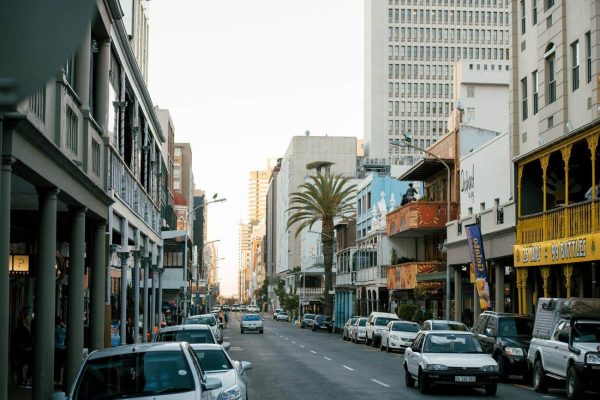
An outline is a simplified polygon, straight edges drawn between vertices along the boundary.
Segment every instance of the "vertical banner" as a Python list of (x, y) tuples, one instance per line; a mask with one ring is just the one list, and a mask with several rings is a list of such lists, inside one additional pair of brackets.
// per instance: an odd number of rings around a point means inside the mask
[(472, 263), (475, 273), (475, 283), (479, 298), (481, 311), (490, 308), (490, 298), (488, 280), (486, 267), (486, 263), (480, 229), (478, 224), (473, 224), (465, 227)]

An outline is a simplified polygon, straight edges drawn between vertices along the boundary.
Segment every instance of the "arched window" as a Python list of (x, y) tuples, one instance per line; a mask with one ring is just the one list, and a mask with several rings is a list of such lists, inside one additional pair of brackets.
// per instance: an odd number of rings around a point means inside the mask
[(555, 59), (555, 47), (553, 43), (549, 43), (544, 54), (545, 62), (546, 86), (546, 104), (550, 104), (556, 101), (556, 82)]

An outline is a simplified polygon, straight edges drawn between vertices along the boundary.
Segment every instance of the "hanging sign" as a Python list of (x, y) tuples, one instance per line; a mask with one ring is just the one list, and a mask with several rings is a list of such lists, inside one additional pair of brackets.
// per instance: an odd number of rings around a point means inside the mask
[(483, 244), (480, 229), (478, 224), (473, 224), (465, 227), (472, 262), (475, 272), (475, 283), (479, 298), (481, 311), (489, 308), (490, 304), (490, 298), (488, 280)]

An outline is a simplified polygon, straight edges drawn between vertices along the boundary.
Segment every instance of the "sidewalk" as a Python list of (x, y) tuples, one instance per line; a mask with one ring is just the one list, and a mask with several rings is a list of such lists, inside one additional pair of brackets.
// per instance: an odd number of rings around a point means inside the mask
[(9, 399), (14, 400), (31, 400), (32, 396), (32, 389), (30, 388), (20, 388), (18, 385), (14, 384), (9, 384), (8, 389), (8, 395)]

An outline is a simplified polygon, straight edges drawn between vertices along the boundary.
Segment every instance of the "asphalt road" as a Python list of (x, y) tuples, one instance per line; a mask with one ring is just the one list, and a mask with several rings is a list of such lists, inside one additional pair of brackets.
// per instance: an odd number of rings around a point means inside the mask
[[(430, 398), (442, 399), (487, 398), (483, 389), (436, 387), (429, 395), (421, 395), (416, 388), (407, 388), (404, 383), (403, 354), (383, 352), (364, 345), (343, 341), (340, 335), (302, 329), (285, 322), (276, 322), (268, 315), (264, 315), (264, 334), (252, 333), (240, 334), (238, 314), (233, 313), (228, 328), (224, 330), (225, 341), (231, 343), (230, 355), (235, 360), (251, 361), (253, 368), (248, 374), (248, 391), (250, 400), (291, 399), (367, 399), (371, 400), (400, 399), (404, 400)], [(545, 395), (537, 393), (516, 377), (508, 383), (500, 384), (495, 398), (511, 400), (540, 399), (564, 399), (564, 389), (552, 389)], [(596, 396), (590, 393), (589, 400)]]

